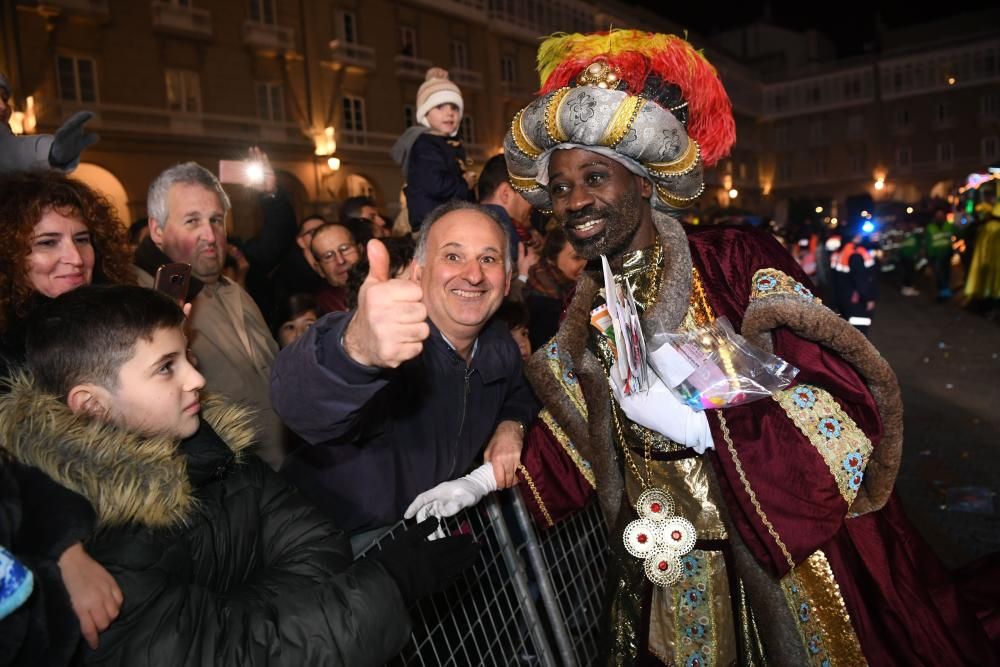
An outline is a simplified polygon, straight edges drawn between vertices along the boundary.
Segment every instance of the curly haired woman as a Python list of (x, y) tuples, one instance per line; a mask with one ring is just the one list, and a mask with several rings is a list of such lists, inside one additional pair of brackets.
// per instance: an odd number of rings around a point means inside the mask
[(107, 199), (84, 184), (56, 172), (25, 172), (2, 176), (0, 180), (0, 353), (9, 370), (19, 365), (24, 356), (23, 325), (29, 312), (39, 303), (85, 284), (98, 283), (134, 283), (126, 228)]

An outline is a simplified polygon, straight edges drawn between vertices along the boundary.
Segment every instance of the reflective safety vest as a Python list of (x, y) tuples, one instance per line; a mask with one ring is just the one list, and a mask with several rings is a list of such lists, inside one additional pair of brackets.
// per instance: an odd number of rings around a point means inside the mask
[(836, 271), (844, 273), (850, 272), (849, 264), (852, 255), (856, 253), (860, 255), (863, 259), (865, 268), (871, 268), (875, 266), (875, 261), (871, 254), (863, 246), (848, 242), (842, 246), (840, 250), (831, 255), (831, 268)]

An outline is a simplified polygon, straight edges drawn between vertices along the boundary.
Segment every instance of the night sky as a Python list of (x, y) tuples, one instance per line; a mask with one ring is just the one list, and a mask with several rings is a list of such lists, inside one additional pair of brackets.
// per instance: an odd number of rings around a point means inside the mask
[[(873, 49), (876, 39), (876, 17), (871, 10), (876, 6), (880, 8), (882, 23), (889, 28), (902, 27), (968, 11), (977, 11), (996, 7), (996, 1), (966, 0), (949, 0), (930, 3), (922, 7), (913, 0), (883, 0), (877, 3), (852, 0), (826, 2), (816, 5), (790, 1), (748, 2), (738, 4), (701, 2), (696, 0), (680, 3), (665, 3), (661, 0), (623, 0), (625, 4), (643, 6), (706, 36), (752, 22), (765, 16), (765, 5), (770, 5), (771, 23), (793, 30), (817, 29), (834, 39), (840, 58), (858, 55)], [(820, 10), (825, 16), (816, 17), (816, 9)], [(808, 5), (813, 11), (804, 10)]]

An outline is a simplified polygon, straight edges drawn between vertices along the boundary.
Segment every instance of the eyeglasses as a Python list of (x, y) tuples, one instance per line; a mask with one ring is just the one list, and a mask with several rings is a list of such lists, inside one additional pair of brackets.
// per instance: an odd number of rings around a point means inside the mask
[(326, 264), (334, 262), (337, 257), (342, 261), (346, 262), (352, 259), (358, 255), (358, 250), (356, 246), (351, 244), (344, 244), (336, 248), (319, 254), (314, 252), (313, 255), (318, 262)]

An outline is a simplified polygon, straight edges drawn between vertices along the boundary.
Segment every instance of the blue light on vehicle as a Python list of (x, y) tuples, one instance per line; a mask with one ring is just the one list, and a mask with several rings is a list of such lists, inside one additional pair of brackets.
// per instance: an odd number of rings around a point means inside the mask
[(875, 224), (869, 220), (862, 223), (862, 231), (867, 234), (869, 234), (875, 230)]

